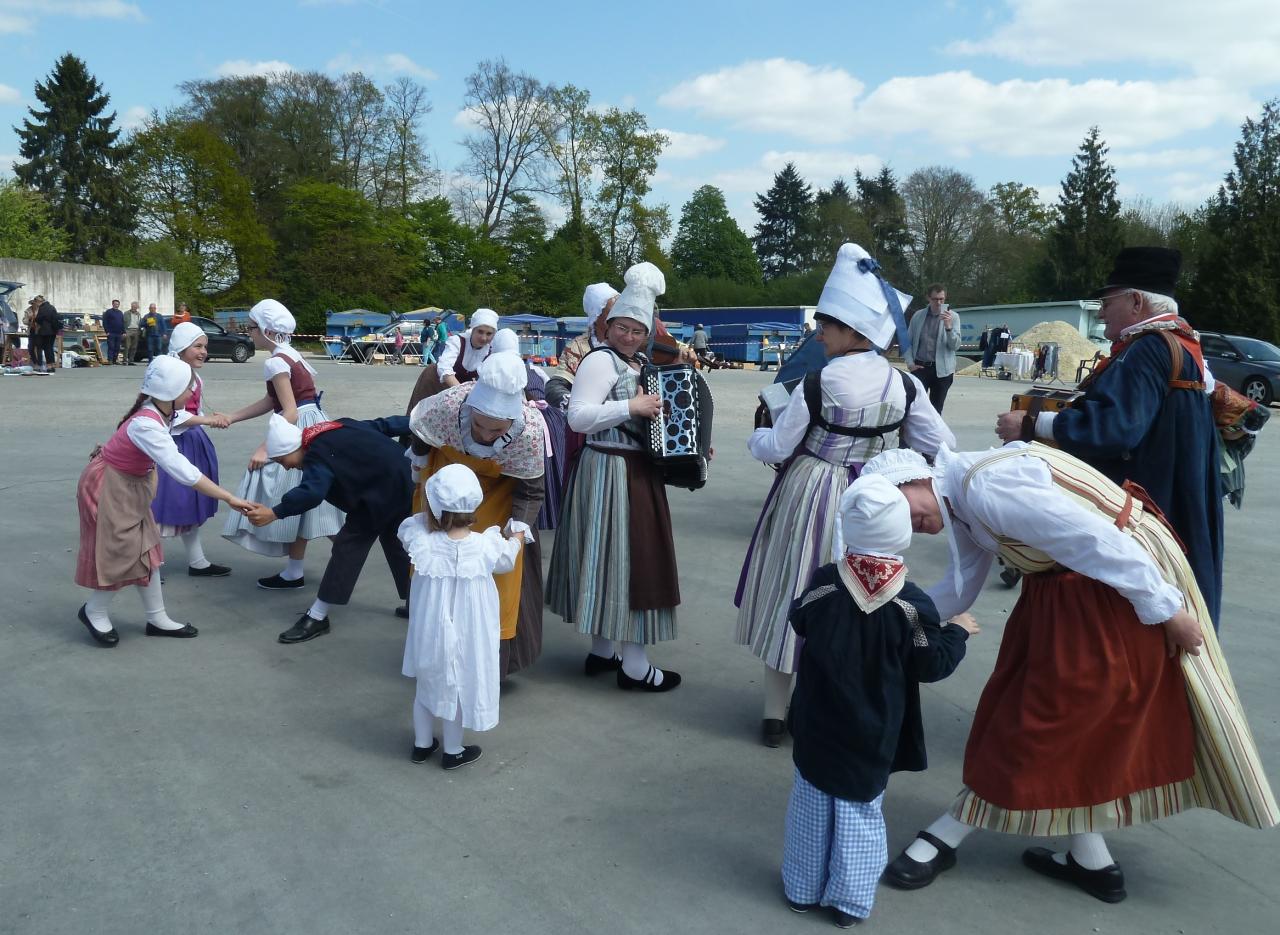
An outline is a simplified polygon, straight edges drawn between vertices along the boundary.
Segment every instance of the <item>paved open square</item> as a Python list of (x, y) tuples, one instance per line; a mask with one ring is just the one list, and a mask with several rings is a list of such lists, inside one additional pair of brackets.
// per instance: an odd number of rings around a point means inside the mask
[[(771, 474), (745, 451), (757, 392), (772, 376), (750, 371), (709, 373), (716, 404), (716, 455), (705, 490), (670, 492), (682, 593), (678, 639), (654, 648), (654, 663), (680, 672), (686, 681), (672, 694), (638, 695), (581, 675), (587, 641), (548, 610), (542, 659), (503, 686), (500, 726), (482, 737), (484, 759), (459, 773), (410, 764), (412, 682), (399, 674), (405, 630), (390, 575), (375, 549), (349, 607), (334, 609), (330, 635), (296, 647), (275, 640), (314, 598), (329, 546), (318, 541), (306, 556), (308, 588), (297, 594), (262, 592), (253, 583), (280, 563), (240, 550), (218, 536), (227, 508), (203, 528), (207, 556), (234, 569), (229, 579), (190, 579), (177, 546), (165, 575), (168, 613), (201, 629), (195, 641), (144, 639), (142, 607), (130, 588), (113, 605), (121, 644), (108, 652), (93, 645), (75, 614), (88, 593), (72, 584), (77, 544), (76, 480), (94, 445), (105, 441), (135, 397), (144, 369), (115, 367), (0, 380), (0, 481), (4, 513), (0, 569), (0, 933), (11, 935), (178, 933), (685, 933), (774, 933), (830, 927), (827, 916), (794, 917), (783, 903), (779, 873), (785, 808), (793, 776), (789, 746), (766, 750), (758, 740), (763, 668), (733, 637), (733, 589)], [(979, 833), (963, 845), (957, 868), (928, 889), (908, 894), (882, 887), (870, 925), (884, 932), (1237, 933), (1273, 931), (1279, 912), (1280, 839), (1201, 811), (1107, 836), (1128, 881), (1129, 900), (1110, 907), (1022, 867), (1024, 840)], [(1249, 459), (1245, 510), (1228, 509), (1222, 643), (1271, 779), (1280, 778), (1280, 721), (1277, 538), (1280, 521), (1280, 427), (1271, 427)], [(965, 736), (1016, 595), (992, 576), (973, 612), (983, 628), (954, 677), (922, 688), (929, 771), (893, 776), (884, 800), (891, 859), (958, 791)], [(367, 418), (402, 413), (417, 370), (314, 361), (329, 416)], [(964, 449), (985, 448), (1016, 384), (959, 377), (943, 414)], [(202, 372), (208, 409), (230, 412), (262, 395), (261, 356), (245, 365), (211, 361)], [(215, 433), (224, 486), (233, 489), (266, 428), (261, 418)], [(914, 581), (931, 585), (946, 566), (945, 538), (918, 536), (906, 558)]]

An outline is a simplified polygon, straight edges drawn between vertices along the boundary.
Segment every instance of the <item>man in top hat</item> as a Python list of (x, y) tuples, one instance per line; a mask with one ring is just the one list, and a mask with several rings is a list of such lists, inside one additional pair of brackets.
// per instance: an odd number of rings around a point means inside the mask
[[(1002, 440), (1047, 440), (1098, 469), (1116, 483), (1131, 481), (1145, 489), (1163, 513), (1181, 540), (1216, 629), (1220, 621), (1223, 555), (1223, 512), (1219, 480), (1219, 442), (1209, 399), (1205, 391), (1205, 369), (1197, 334), (1179, 314), (1174, 294), (1182, 257), (1177, 250), (1155, 247), (1129, 247), (1121, 251), (1106, 284), (1093, 294), (1102, 301), (1100, 314), (1113, 350), (1078, 387), (1085, 392), (1068, 410), (1029, 417), (1026, 412), (1007, 412), (998, 417), (996, 431)], [(1176, 374), (1171, 368), (1180, 356), (1180, 366)]]

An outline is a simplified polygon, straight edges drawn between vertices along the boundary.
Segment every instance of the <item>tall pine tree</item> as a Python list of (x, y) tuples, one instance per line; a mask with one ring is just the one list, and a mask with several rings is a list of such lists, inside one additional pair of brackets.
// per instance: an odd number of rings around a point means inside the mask
[(671, 260), (681, 278), (704, 277), (710, 279), (725, 279), (744, 284), (760, 284), (761, 271), (749, 239), (729, 213), (723, 194), (717, 187), (706, 185), (698, 189), (684, 206), (671, 250)]
[(805, 271), (811, 264), (812, 248), (810, 241), (813, 201), (810, 187), (800, 176), (793, 163), (787, 163), (783, 170), (777, 173), (769, 191), (755, 199), (755, 206), (760, 218), (753, 241), (765, 279), (769, 280)]
[(134, 228), (136, 208), (121, 171), (129, 150), (118, 142), (120, 130), (115, 127), (116, 112), (106, 113), (110, 99), (80, 59), (69, 53), (60, 58), (46, 81), (35, 85), (34, 94), (43, 109), (29, 108), (30, 117), (18, 131), (22, 161), (14, 165), (15, 176), (27, 186), (43, 193), (49, 204), (54, 224), (67, 235), (67, 259), (82, 261), (102, 260), (109, 249), (128, 239)]
[(1195, 277), (1190, 289), (1187, 313), (1198, 327), (1218, 329), (1280, 342), (1280, 98), (1265, 104), (1260, 118), (1246, 120), (1234, 153), (1234, 165), (1217, 193), (1199, 213), (1205, 224), (1194, 260)]
[(859, 171), (855, 172), (855, 187), (858, 207), (870, 232), (870, 242), (863, 245), (882, 266), (886, 279), (903, 287), (908, 284), (910, 275), (907, 254), (910, 238), (906, 217), (906, 204), (892, 170), (887, 166), (874, 176), (865, 176)]
[(1108, 150), (1096, 126), (1090, 129), (1073, 161), (1072, 169), (1063, 180), (1057, 208), (1058, 217), (1049, 234), (1042, 278), (1042, 289), (1049, 299), (1077, 299), (1087, 295), (1104, 282), (1123, 240), (1120, 204), (1116, 195), (1115, 170), (1106, 160)]

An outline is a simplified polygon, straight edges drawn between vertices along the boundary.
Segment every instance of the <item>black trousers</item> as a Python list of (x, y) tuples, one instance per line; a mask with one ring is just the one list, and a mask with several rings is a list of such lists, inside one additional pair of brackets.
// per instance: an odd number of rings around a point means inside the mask
[(343, 605), (348, 603), (374, 541), (379, 541), (401, 600), (407, 600), (409, 595), (410, 560), (397, 535), (398, 527), (405, 517), (398, 517), (379, 532), (372, 532), (364, 529), (354, 530), (345, 524), (332, 540), (331, 555), (319, 587), (318, 599), (330, 604)]
[(36, 335), (31, 338), (29, 342), (34, 349), (33, 363), (38, 366), (43, 365), (51, 368), (55, 366), (55, 349), (56, 335)]
[(954, 379), (954, 374), (943, 377), (938, 377), (935, 364), (927, 364), (915, 373), (929, 396), (930, 402), (938, 413), (942, 412), (945, 401)]
[(119, 354), (123, 335), (112, 333), (107, 333), (107, 359), (108, 363), (114, 364)]

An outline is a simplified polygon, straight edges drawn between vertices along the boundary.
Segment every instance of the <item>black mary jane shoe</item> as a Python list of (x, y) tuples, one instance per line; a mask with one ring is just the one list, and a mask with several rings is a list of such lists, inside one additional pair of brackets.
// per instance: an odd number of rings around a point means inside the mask
[(411, 756), (411, 761), (416, 764), (424, 763), (440, 746), (440, 741), (436, 738), (429, 747), (422, 747), (414, 746)]
[(198, 637), (198, 629), (188, 623), (177, 629), (166, 629), (157, 627), (148, 622), (145, 629), (146, 636), (178, 638), (182, 639)]
[(884, 870), (883, 881), (898, 889), (911, 890), (922, 888), (930, 884), (943, 872), (956, 866), (956, 850), (926, 831), (921, 831), (917, 837), (934, 846), (938, 852), (931, 860), (923, 862), (915, 860), (907, 855), (905, 850)]
[(292, 627), (279, 635), (278, 639), (280, 643), (291, 644), (305, 642), (329, 632), (330, 626), (327, 617), (323, 620), (318, 621), (311, 617), (308, 613), (304, 613)]
[(776, 748), (780, 746), (786, 732), (786, 725), (783, 720), (770, 718), (762, 719), (761, 735), (763, 744), (767, 747)]
[(99, 631), (93, 626), (86, 613), (86, 606), (82, 605), (78, 612), (78, 619), (87, 629), (97, 644), (106, 647), (115, 647), (119, 641), (119, 634), (114, 628), (105, 632)]
[(630, 678), (620, 666), (617, 671), (617, 684), (619, 689), (626, 690), (638, 689), (646, 692), (657, 693), (668, 692), (679, 686), (682, 680), (680, 674), (669, 670), (662, 670), (663, 679), (660, 684), (654, 684), (658, 669), (651, 665), (644, 679), (638, 680)]
[(623, 662), (618, 655), (607, 658), (588, 652), (584, 664), (584, 675), (591, 677), (608, 672), (619, 671)]
[(404, 619), (408, 619), (410, 616), (409, 608), (407, 603), (405, 603), (396, 607), (394, 611), (395, 616)]
[(1114, 904), (1123, 901), (1127, 896), (1123, 873), (1119, 865), (1114, 863), (1102, 869), (1092, 870), (1081, 867), (1068, 851), (1065, 865), (1055, 860), (1053, 851), (1043, 847), (1032, 847), (1024, 851), (1022, 858), (1024, 865), (1036, 872), (1051, 878), (1072, 883), (1090, 895), (1106, 903)]
[(257, 582), (258, 587), (266, 590), (295, 590), (305, 587), (305, 577), (301, 577), (293, 580), (284, 579), (278, 574), (272, 576), (258, 579)]
[(231, 575), (231, 570), (229, 567), (216, 564), (211, 564), (204, 568), (195, 568), (188, 565), (188, 575), (192, 577), (223, 577)]

